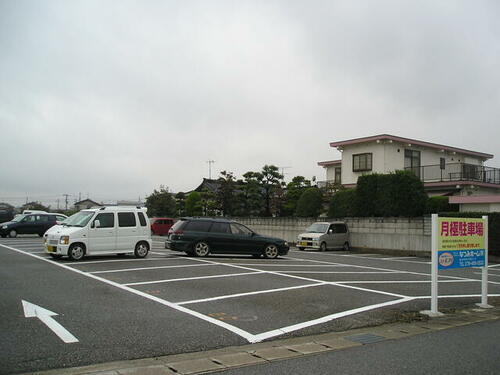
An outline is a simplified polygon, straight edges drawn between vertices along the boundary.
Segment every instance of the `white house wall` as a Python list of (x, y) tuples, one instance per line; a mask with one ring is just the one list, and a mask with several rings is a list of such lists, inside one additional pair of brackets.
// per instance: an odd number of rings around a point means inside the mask
[(341, 165), (337, 165), (333, 166), (328, 166), (326, 169), (326, 177), (327, 181), (333, 181), (335, 178), (335, 167), (339, 167)]
[[(353, 145), (346, 147), (342, 153), (342, 184), (356, 184), (359, 176), (369, 173), (384, 173), (385, 158), (384, 151), (384, 145), (382, 144), (371, 143), (369, 144)], [(372, 153), (372, 171), (368, 172), (353, 172), (352, 158), (354, 154), (359, 154), (361, 153)]]
[[(446, 164), (457, 163), (466, 163), (478, 165), (482, 165), (482, 159), (470, 157), (462, 154), (455, 154), (448, 152), (441, 152), (440, 150), (413, 145), (411, 146), (397, 142), (383, 142), (379, 143), (371, 142), (370, 143), (358, 144), (346, 146), (342, 152), (342, 184), (356, 184), (359, 176), (368, 173), (388, 173), (404, 169), (404, 157), (405, 149), (415, 150), (421, 152), (421, 166), (440, 165), (440, 158), (445, 158)], [(360, 154), (363, 153), (372, 153), (372, 171), (368, 172), (354, 172), (352, 166), (352, 158), (354, 154)], [(334, 167), (331, 166), (326, 169), (327, 180), (334, 180)], [(425, 173), (437, 173), (437, 169), (427, 169)], [(427, 174), (426, 177), (432, 177)]]

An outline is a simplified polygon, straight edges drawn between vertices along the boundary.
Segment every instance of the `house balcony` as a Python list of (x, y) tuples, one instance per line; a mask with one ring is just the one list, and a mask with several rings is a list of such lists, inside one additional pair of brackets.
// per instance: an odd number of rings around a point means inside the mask
[(489, 184), (500, 185), (500, 169), (496, 168), (464, 163), (449, 163), (443, 166), (441, 165), (431, 165), (416, 167), (408, 167), (404, 169), (412, 171), (425, 183), (440, 182), (457, 182), (462, 181), (475, 182)]

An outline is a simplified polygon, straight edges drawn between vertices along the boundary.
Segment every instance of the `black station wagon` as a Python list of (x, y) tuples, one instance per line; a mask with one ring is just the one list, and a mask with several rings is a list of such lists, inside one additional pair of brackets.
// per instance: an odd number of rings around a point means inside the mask
[(0, 223), (0, 236), (3, 237), (9, 236), (10, 237), (15, 237), (19, 234), (38, 234), (41, 238), (48, 229), (57, 224), (58, 221), (62, 221), (66, 219), (66, 215), (36, 213), (30, 214), (20, 215), (8, 222)]
[(250, 254), (256, 257), (276, 258), (280, 255), (286, 255), (289, 250), (289, 246), (287, 242), (281, 239), (262, 236), (243, 225), (234, 221), (221, 218), (182, 218), (175, 223), (169, 231), (168, 237), (165, 243), (165, 248), (177, 251), (185, 252), (189, 255), (193, 256), (206, 256), (211, 253), (214, 254)]

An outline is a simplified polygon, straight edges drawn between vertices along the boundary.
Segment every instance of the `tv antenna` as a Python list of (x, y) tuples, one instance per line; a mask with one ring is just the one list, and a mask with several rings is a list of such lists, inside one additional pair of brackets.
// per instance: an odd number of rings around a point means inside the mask
[(208, 163), (209, 167), (209, 179), (212, 179), (211, 174), (211, 168), (213, 163), (215, 163), (215, 161), (213, 160), (207, 160), (209, 161), (205, 161)]

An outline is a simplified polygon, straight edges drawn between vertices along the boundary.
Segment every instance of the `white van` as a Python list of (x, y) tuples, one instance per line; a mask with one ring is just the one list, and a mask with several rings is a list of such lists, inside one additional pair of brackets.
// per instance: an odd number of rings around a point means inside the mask
[(323, 251), (331, 249), (342, 249), (347, 251), (350, 249), (349, 238), (349, 231), (346, 223), (341, 221), (334, 222), (317, 222), (312, 224), (305, 232), (300, 234), (297, 239), (297, 248), (302, 251), (308, 248), (316, 249), (320, 251)]
[(67, 255), (72, 260), (80, 260), (86, 255), (133, 254), (140, 259), (147, 256), (152, 244), (150, 230), (150, 223), (146, 213), (146, 208), (134, 207), (122, 207), (114, 206), (83, 210), (71, 216), (58, 225), (53, 226), (45, 234), (45, 251), (53, 257), (57, 259)]

